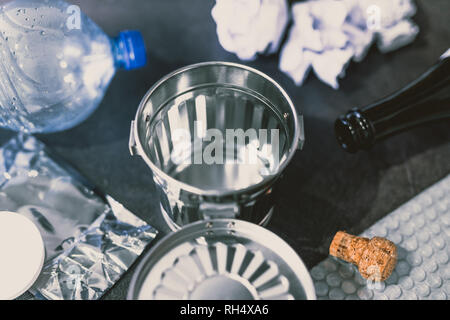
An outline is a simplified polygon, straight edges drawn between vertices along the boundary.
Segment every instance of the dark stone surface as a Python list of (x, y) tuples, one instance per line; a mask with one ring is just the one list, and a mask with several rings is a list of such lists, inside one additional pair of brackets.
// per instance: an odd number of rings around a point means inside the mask
[[(338, 91), (329, 88), (311, 74), (303, 87), (297, 88), (289, 78), (278, 70), (278, 56), (266, 57), (247, 64), (268, 74), (284, 87), (299, 110), (305, 115), (306, 140), (304, 151), (298, 152), (286, 171), (278, 189), (278, 210), (268, 227), (291, 244), (310, 268), (326, 257), (329, 243), (336, 230), (345, 230), (354, 233), (359, 233), (426, 188), (450, 173), (450, 121), (432, 124), (403, 133), (377, 145), (371, 151), (350, 155), (341, 150), (334, 139), (333, 123), (338, 116), (352, 107), (368, 104), (398, 89), (417, 77), (433, 64), (450, 44), (450, 28), (448, 24), (449, 0), (421, 1), (415, 20), (422, 30), (414, 44), (383, 56), (374, 47), (362, 63), (350, 65)], [(124, 29), (141, 29), (147, 43), (149, 63), (145, 69), (129, 72), (119, 72), (112, 82), (100, 107), (86, 122), (69, 131), (38, 137), (104, 191), (110, 194), (139, 216), (164, 232), (163, 226), (158, 216), (152, 214), (152, 206), (156, 201), (149, 169), (140, 158), (132, 158), (128, 151), (129, 128), (140, 100), (153, 83), (166, 74), (181, 66), (209, 60), (239, 61), (235, 56), (224, 51), (218, 43), (210, 10), (215, 1), (195, 0), (131, 0), (106, 0), (100, 1), (84, 0), (75, 2), (111, 36)], [(124, 299), (134, 267), (105, 295), (106, 299)], [(1, 129), (0, 142), (5, 142), (12, 134)]]

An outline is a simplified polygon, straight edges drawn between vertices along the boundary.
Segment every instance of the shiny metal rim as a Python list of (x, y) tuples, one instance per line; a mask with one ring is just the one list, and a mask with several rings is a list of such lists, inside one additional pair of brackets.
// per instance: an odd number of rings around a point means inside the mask
[[(298, 115), (293, 103), (283, 88), (277, 82), (267, 75), (253, 68), (240, 64), (228, 62), (215, 61), (211, 62), (205, 62), (191, 65), (178, 69), (167, 75), (154, 84), (146, 94), (141, 101), (136, 114), (132, 129), (135, 140), (137, 152), (144, 160), (154, 173), (173, 184), (177, 185), (181, 189), (196, 194), (208, 196), (226, 196), (239, 193), (247, 193), (265, 187), (270, 179), (264, 180), (259, 183), (240, 190), (226, 191), (218, 192), (214, 190), (209, 190), (201, 189), (175, 179), (156, 166), (147, 155), (142, 145), (138, 129), (139, 120), (142, 114), (144, 108), (149, 98), (157, 88), (164, 84), (167, 80), (176, 75), (196, 68), (213, 65), (220, 65), (240, 68), (254, 73), (262, 77), (273, 84), (279, 91), (290, 107), (293, 118), (295, 130), (286, 160), (282, 163), (278, 169), (278, 173), (282, 172), (291, 160), (299, 145), (300, 133)], [(272, 181), (276, 178), (276, 175), (270, 177)]]

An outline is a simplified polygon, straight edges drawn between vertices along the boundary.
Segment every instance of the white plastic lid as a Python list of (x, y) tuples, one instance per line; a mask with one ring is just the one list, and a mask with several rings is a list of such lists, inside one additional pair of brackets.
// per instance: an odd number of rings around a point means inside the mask
[(0, 211), (0, 300), (12, 299), (16, 298), (25, 292), (31, 287), (38, 277), (43, 266), (45, 255), (45, 250), (42, 237), (38, 229), (34, 223), (27, 218), (14, 212)]

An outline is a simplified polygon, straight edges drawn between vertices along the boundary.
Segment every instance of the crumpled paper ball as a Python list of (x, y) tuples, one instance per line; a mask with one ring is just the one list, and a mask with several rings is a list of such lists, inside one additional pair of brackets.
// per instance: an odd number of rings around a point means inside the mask
[(397, 49), (413, 41), (420, 30), (410, 19), (416, 12), (416, 8), (412, 0), (315, 0), (306, 2), (296, 3), (292, 6), (292, 14), (294, 22), (287, 41), (281, 52), (279, 68), (290, 76), (297, 85), (302, 85), (310, 70), (313, 69), (318, 78), (335, 89), (339, 89), (338, 78), (343, 78), (347, 65), (352, 59), (358, 63), (364, 59), (372, 43), (376, 41), (380, 52), (385, 53)]
[(235, 54), (242, 60), (254, 60), (258, 53), (265, 53), (269, 54), (277, 51), (279, 46), (289, 19), (288, 5), (286, 0), (216, 0), (216, 3), (212, 10), (212, 16), (217, 25), (218, 40), (224, 49)]

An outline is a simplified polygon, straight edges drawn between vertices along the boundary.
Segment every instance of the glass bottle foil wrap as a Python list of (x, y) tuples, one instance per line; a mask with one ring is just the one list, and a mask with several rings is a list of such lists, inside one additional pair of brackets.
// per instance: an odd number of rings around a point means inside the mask
[(50, 154), (44, 144), (33, 137), (19, 134), (0, 148), (0, 209), (17, 212), (31, 219), (39, 229), (45, 243), (46, 259), (42, 272), (30, 291), (38, 299), (98, 299), (110, 288), (131, 265), (157, 234), (156, 230), (138, 218), (111, 197), (102, 195), (87, 181), (74, 170)]

